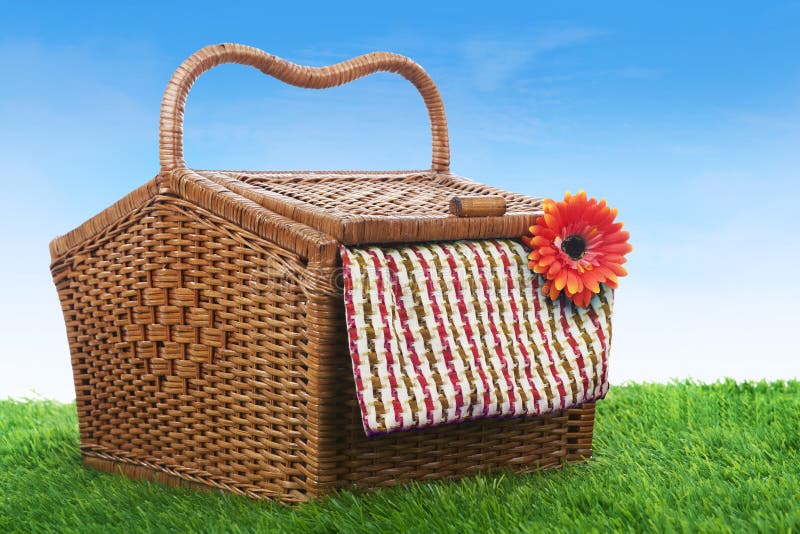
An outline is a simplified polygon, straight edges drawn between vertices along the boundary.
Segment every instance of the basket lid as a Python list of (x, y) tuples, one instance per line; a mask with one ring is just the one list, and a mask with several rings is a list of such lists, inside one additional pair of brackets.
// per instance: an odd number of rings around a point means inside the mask
[[(503, 191), (449, 173), (450, 154), (448, 130), (443, 102), (435, 83), (420, 66), (407, 57), (385, 52), (374, 52), (334, 65), (320, 68), (297, 65), (257, 49), (237, 44), (223, 44), (203, 48), (187, 59), (175, 72), (167, 87), (162, 102), (160, 124), (160, 160), (163, 174), (196, 174), (213, 181), (273, 211), (323, 232), (346, 244), (466, 239), (498, 237), (516, 237), (523, 235), (541, 208), (541, 200)], [(238, 63), (252, 66), (282, 81), (296, 86), (319, 89), (341, 85), (375, 72), (392, 72), (400, 74), (417, 88), (427, 108), (431, 127), (432, 151), (431, 170), (421, 171), (360, 172), (335, 171), (291, 172), (195, 171), (187, 167), (183, 158), (183, 117), (187, 97), (195, 80), (206, 71), (222, 63)], [(472, 197), (469, 203), (460, 202), (463, 197)], [(450, 212), (453, 196), (455, 209)]]
[[(536, 216), (541, 214), (541, 200), (500, 190), (448, 173), (425, 171), (360, 172), (348, 171), (272, 172), (218, 171), (194, 171), (199, 174), (275, 212), (326, 233), (344, 244), (384, 243), (508, 237), (518, 237), (524, 234)], [(490, 205), (492, 200), (499, 201), (500, 210), (466, 211), (458, 215), (450, 211), (454, 199), (485, 199)]]

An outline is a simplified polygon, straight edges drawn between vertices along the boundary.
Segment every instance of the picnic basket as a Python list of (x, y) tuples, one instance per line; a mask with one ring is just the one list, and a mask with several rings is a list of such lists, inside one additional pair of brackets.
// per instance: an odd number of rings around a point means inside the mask
[[(489, 419), (369, 437), (364, 433), (354, 392), (342, 298), (339, 246), (520, 237), (541, 211), (541, 200), (499, 190), (453, 175), (449, 170), (448, 130), (443, 102), (433, 81), (419, 65), (398, 54), (376, 52), (323, 68), (302, 67), (254, 48), (236, 44), (221, 44), (200, 49), (176, 70), (163, 97), (160, 121), (160, 171), (153, 179), (75, 229), (51, 242), (52, 272), (66, 322), (77, 400), (82, 458), (86, 466), (178, 485), (209, 486), (253, 497), (299, 503), (337, 488), (389, 486), (407, 481), (453, 478), (488, 470), (530, 471), (590, 457), (595, 404), (590, 403), (538, 417)], [(376, 72), (398, 73), (416, 86), (428, 109), (433, 149), (430, 170), (376, 172), (339, 171), (291, 172), (203, 171), (189, 169), (183, 161), (182, 127), (184, 108), (191, 86), (202, 73), (222, 63), (246, 64), (294, 86), (319, 89), (337, 86)]]

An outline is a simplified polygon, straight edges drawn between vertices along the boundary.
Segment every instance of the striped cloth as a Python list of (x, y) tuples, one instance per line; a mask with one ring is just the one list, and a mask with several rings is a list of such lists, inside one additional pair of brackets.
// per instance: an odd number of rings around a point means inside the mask
[(604, 287), (585, 310), (562, 298), (554, 302), (540, 293), (542, 279), (527, 266), (527, 251), (520, 243), (510, 240), (484, 240), (406, 245), (397, 247), (342, 247), (346, 320), (355, 381), (365, 432), (370, 435), (497, 416), (531, 416), (559, 410), (603, 397), (608, 390), (607, 363), (610, 342), (613, 290)]

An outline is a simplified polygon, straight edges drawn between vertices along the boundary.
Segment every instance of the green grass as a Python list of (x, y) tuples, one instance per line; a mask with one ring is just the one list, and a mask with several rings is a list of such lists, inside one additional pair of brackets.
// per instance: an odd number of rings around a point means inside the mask
[(800, 381), (738, 384), (728, 381), (716, 384), (631, 385), (613, 388), (607, 399), (598, 404), (595, 439), (595, 458), (587, 465), (523, 476), (504, 474), (472, 478), (459, 482), (420, 484), (366, 494), (342, 493), (318, 502), (290, 507), (212, 492), (200, 492), (125, 479), (81, 467), (74, 406), (41, 401), (27, 402), (0, 401), (0, 532), (93, 531), (241, 531), (332, 532), (347, 531), (473, 532), (655, 530), (747, 531), (782, 532), (800, 530)]

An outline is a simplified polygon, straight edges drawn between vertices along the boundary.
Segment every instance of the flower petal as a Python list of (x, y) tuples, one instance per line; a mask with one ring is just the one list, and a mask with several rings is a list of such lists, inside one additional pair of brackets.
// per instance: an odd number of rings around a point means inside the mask
[(585, 273), (582, 279), (585, 287), (588, 290), (592, 293), (599, 293), (600, 289), (599, 279), (600, 275), (597, 274), (596, 271), (592, 270)]
[(543, 267), (546, 267), (556, 261), (556, 257), (553, 255), (545, 255), (547, 256), (542, 256), (538, 264)]
[(546, 274), (546, 278), (550, 279), (552, 280), (557, 273), (562, 270), (562, 266), (560, 262), (555, 262), (551, 264), (549, 269)]
[(577, 293), (583, 289), (583, 284), (580, 279), (580, 278), (576, 273), (572, 271), (568, 271), (567, 276), (567, 289), (568, 293), (573, 295)]
[(562, 269), (556, 276), (553, 280), (555, 288), (560, 291), (563, 290), (567, 283), (567, 279), (568, 269)]

